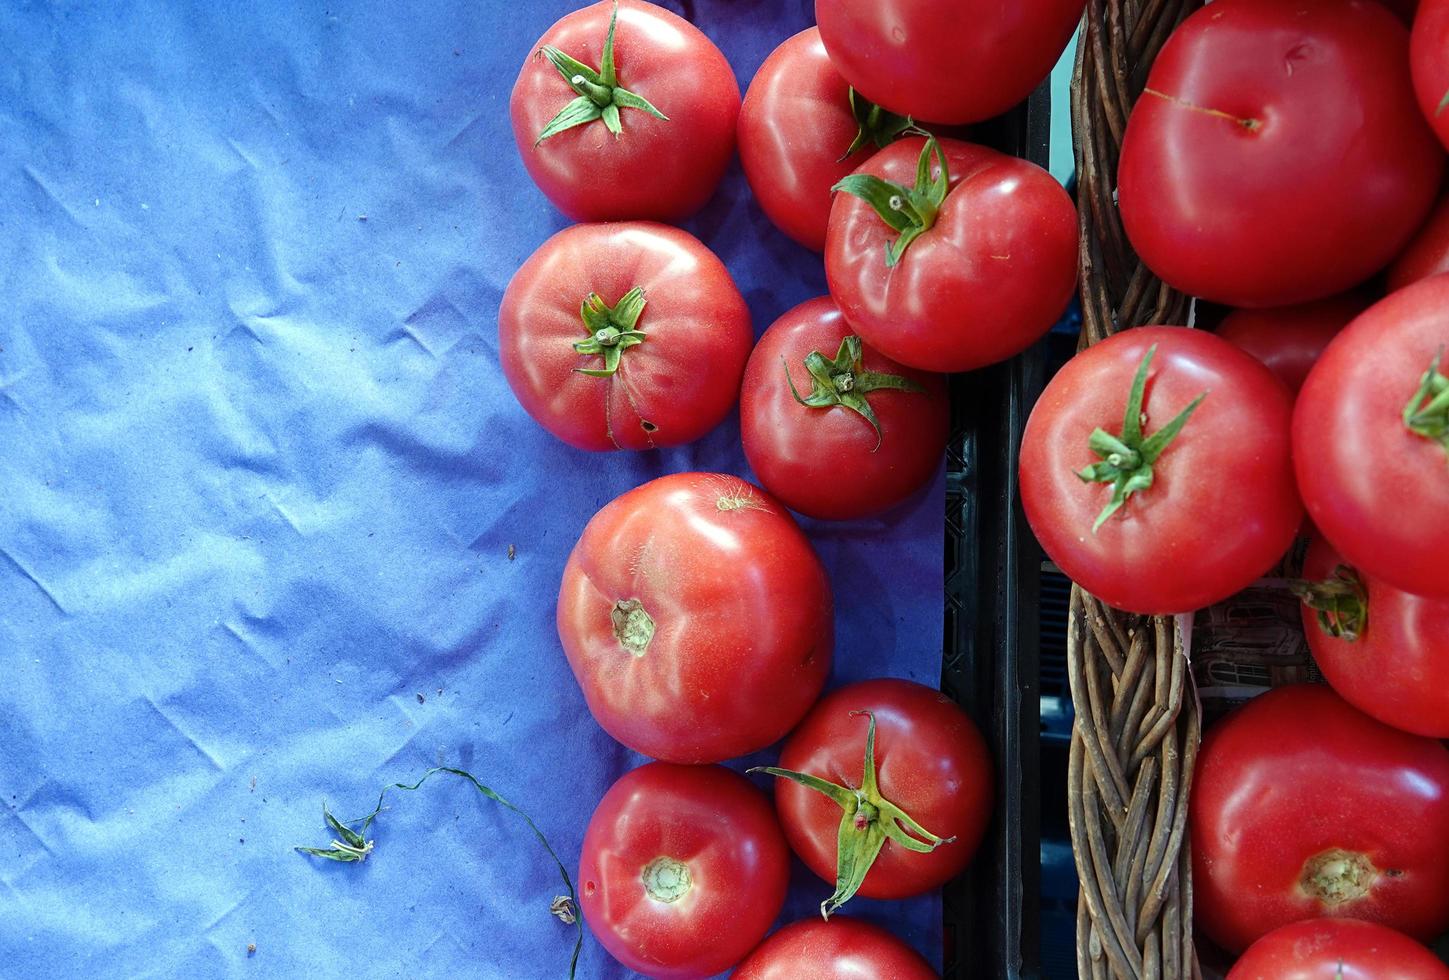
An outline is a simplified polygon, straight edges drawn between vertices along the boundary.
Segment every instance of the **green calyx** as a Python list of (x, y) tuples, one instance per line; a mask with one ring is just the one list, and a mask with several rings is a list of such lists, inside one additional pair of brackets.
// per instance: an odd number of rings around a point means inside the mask
[(853, 116), (858, 125), (858, 131), (851, 144), (837, 162), (843, 162), (870, 143), (878, 149), (883, 149), (915, 125), (910, 117), (897, 114), (885, 109), (860, 95), (851, 86), (848, 90), (849, 105)]
[(1125, 411), (1121, 436), (1114, 436), (1099, 427), (1089, 437), (1089, 447), (1101, 459), (1076, 474), (1084, 481), (1112, 484), (1112, 498), (1093, 523), (1093, 533), (1126, 503), (1133, 493), (1150, 488), (1154, 480), (1153, 466), (1183, 428), (1192, 414), (1207, 396), (1207, 392), (1200, 394), (1164, 427), (1150, 436), (1144, 436), (1142, 410), (1149, 367), (1157, 348), (1154, 343), (1143, 358), (1134, 378)]
[(1415, 434), (1437, 442), (1449, 453), (1449, 379), (1438, 370), (1444, 353), (1442, 348), (1435, 355), (1429, 368), (1421, 378), (1419, 388), (1403, 410), (1403, 420), (1406, 427)]
[(1321, 581), (1295, 580), (1289, 582), (1289, 587), (1307, 606), (1316, 611), (1317, 624), (1328, 636), (1352, 642), (1360, 638), (1368, 626), (1368, 592), (1362, 577), (1351, 567), (1341, 564), (1336, 566), (1328, 579)]
[(867, 371), (863, 367), (863, 347), (859, 336), (851, 335), (843, 339), (833, 361), (818, 351), (807, 354), (804, 364), (812, 379), (812, 388), (809, 396), (803, 397), (795, 386), (786, 363), (785, 372), (790, 391), (799, 404), (813, 408), (826, 408), (841, 406), (857, 413), (870, 423), (877, 436), (877, 442), (872, 452), (877, 451), (882, 443), (883, 437), (877, 418), (867, 397), (870, 392), (885, 389), (924, 394), (923, 386), (905, 377)]
[[(949, 175), (947, 161), (938, 140), (932, 135), (926, 134), (927, 138), (919, 158), (914, 186), (908, 187), (868, 174), (851, 174), (834, 185), (831, 191), (843, 191), (864, 200), (891, 228), (900, 233), (898, 238), (886, 247), (886, 265), (894, 268), (913, 241), (932, 227), (949, 190)], [(934, 155), (938, 165), (936, 177), (931, 177), (931, 160)]]
[(576, 352), (585, 355), (598, 355), (603, 357), (604, 365), (601, 369), (576, 368), (576, 372), (593, 377), (608, 378), (618, 370), (623, 351), (645, 341), (646, 335), (636, 327), (646, 303), (643, 288), (635, 287), (628, 292), (611, 308), (599, 294), (591, 292), (582, 303), (580, 312), (584, 327), (589, 336), (573, 345)]
[(614, 60), (614, 42), (618, 5), (615, 0), (599, 68), (595, 69), (579, 61), (552, 45), (546, 45), (540, 51), (553, 65), (578, 96), (561, 110), (539, 134), (534, 146), (563, 131), (601, 119), (616, 139), (622, 134), (621, 109), (630, 108), (643, 111), (661, 120), (669, 118), (643, 98), (619, 85)]
[(838, 833), (837, 879), (834, 893), (820, 905), (822, 917), (826, 919), (856, 894), (886, 841), (890, 840), (915, 853), (929, 853), (942, 844), (951, 843), (955, 838), (942, 838), (929, 832), (897, 806), (881, 796), (878, 786), (874, 753), (875, 749), (876, 722), (872, 711), (851, 711), (850, 716), (865, 715), (869, 719), (862, 781), (860, 789), (844, 787), (811, 775), (773, 767), (762, 767), (749, 770), (792, 780), (833, 799), (844, 810)]

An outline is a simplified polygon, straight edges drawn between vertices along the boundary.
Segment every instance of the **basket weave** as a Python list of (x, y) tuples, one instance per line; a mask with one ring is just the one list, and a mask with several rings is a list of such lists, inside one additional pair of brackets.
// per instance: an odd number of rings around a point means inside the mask
[[(1068, 673), (1076, 716), (1069, 761), (1069, 818), (1080, 885), (1077, 934), (1078, 973), (1081, 978), (1180, 978), (1200, 976), (1192, 938), (1191, 866), (1186, 834), (1187, 804), (1202, 723), (1181, 633), (1173, 618), (1132, 616), (1109, 608), (1074, 585), (1072, 590), (1068, 650)], [(1082, 347), (1101, 340), (1115, 331), (1141, 324), (1187, 324), (1191, 299), (1163, 284), (1141, 263), (1126, 240), (1115, 203), (1117, 164), (1126, 120), (1156, 54), (1173, 30), (1202, 0), (1089, 0), (1080, 37), (1072, 89), (1072, 120), (1076, 152), (1080, 233), (1080, 288), (1083, 318)]]

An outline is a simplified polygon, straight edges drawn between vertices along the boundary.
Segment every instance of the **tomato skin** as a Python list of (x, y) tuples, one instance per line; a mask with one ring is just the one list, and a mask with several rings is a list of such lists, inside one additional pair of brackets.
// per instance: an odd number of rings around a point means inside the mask
[[(927, 854), (909, 852), (888, 839), (857, 893), (867, 898), (896, 899), (920, 894), (944, 884), (967, 867), (976, 852), (991, 815), (994, 794), (993, 763), (980, 731), (962, 709), (939, 691), (902, 679), (878, 679), (847, 685), (824, 696), (784, 744), (779, 767), (822, 777), (841, 786), (860, 787), (868, 719), (850, 712), (873, 711), (877, 725), (875, 755), (880, 793), (936, 836), (957, 838)], [(815, 874), (832, 884), (836, 881), (837, 842), (842, 813), (838, 805), (818, 792), (782, 778), (774, 787), (777, 811), (791, 848)]]
[(1404, 425), (1402, 414), (1436, 353), (1449, 344), (1449, 276), (1437, 276), (1396, 292), (1361, 315), (1328, 347), (1301, 390), (1294, 416), (1293, 439), (1298, 484), (1312, 521), (1344, 557), (1364, 574), (1415, 594), (1449, 599), (1449, 483), (1445, 448), (1428, 438), (1415, 434)]
[(598, 70), (612, 11), (612, 0), (603, 0), (562, 17), (543, 34), (524, 61), (510, 97), (510, 114), (516, 145), (531, 178), (555, 206), (574, 222), (639, 219), (680, 220), (701, 209), (719, 184), (733, 151), (741, 93), (731, 68), (719, 49), (696, 27), (671, 12), (644, 0), (619, 0), (614, 57), (620, 85), (654, 105), (669, 120), (661, 120), (635, 109), (621, 109), (622, 135), (614, 138), (601, 120), (574, 127), (534, 145), (547, 123), (577, 95), (548, 60), (534, 54), (548, 44)]
[(977, 122), (996, 116), (1022, 101), (1048, 75), (1080, 21), (1084, 5), (1083, 0), (1016, 0), (1012, 4), (975, 0), (816, 0), (815, 12), (821, 35), (834, 63), (848, 82), (873, 102), (921, 120), (943, 123)]
[[(1406, 593), (1380, 581), (1370, 579), (1364, 582), (1368, 595), (1367, 627), (1355, 641), (1331, 636), (1317, 623), (1317, 613), (1306, 605), (1302, 608), (1304, 629), (1315, 660), (1327, 680), (1344, 699), (1381, 722), (1407, 732), (1442, 739), (1449, 738), (1449, 600), (1432, 600)], [(1324, 539), (1318, 537), (1310, 547), (1302, 573), (1307, 581), (1326, 581), (1344, 561)]]
[[(1260, 695), (1211, 728), (1202, 745), (1190, 806), (1195, 908), (1201, 930), (1229, 951), (1239, 952), (1270, 930), (1300, 919), (1335, 916), (1375, 921), (1427, 941), (1449, 926), (1449, 752), (1441, 743), (1395, 730), (1352, 708), (1328, 687), (1292, 684)], [(1302, 887), (1307, 861), (1336, 850), (1363, 855), (1372, 863), (1365, 894), (1330, 905)]]
[[(664, 476), (624, 494), (601, 509), (585, 529), (564, 570), (557, 608), (557, 627), (564, 649), (596, 721), (617, 741), (650, 757), (678, 763), (718, 762), (761, 749), (783, 737), (813, 704), (829, 673), (833, 649), (833, 607), (828, 577), (808, 542), (785, 509), (762, 490), (730, 474), (687, 473)], [(617, 603), (637, 600), (655, 625), (652, 639), (638, 656), (622, 643), (614, 622)]]
[(1449, 3), (1444, 0), (1422, 0), (1413, 21), (1409, 57), (1414, 87), (1419, 106), (1442, 144), (1449, 146), (1449, 110), (1441, 111), (1440, 107), (1449, 89), (1449, 61), (1443, 53), (1449, 49)]
[(1235, 310), (1226, 317), (1215, 332), (1266, 365), (1296, 397), (1312, 367), (1332, 339), (1353, 319), (1369, 305), (1368, 298), (1356, 294), (1344, 294), (1295, 306), (1258, 310)]
[[(507, 287), (499, 311), (499, 349), (504, 374), (524, 409), (555, 436), (578, 448), (596, 451), (668, 447), (691, 442), (711, 430), (730, 413), (753, 341), (748, 308), (723, 263), (687, 231), (655, 223), (629, 222), (570, 226), (551, 237), (522, 265)], [(635, 286), (644, 288), (647, 303), (637, 325), (647, 339), (622, 353), (617, 373), (606, 379), (578, 373), (578, 368), (601, 369), (601, 356), (577, 354), (572, 345), (589, 337), (578, 308), (591, 291), (612, 305)]]
[(1420, 280), (1449, 271), (1449, 196), (1441, 199), (1419, 230), (1387, 271), (1386, 284), (1388, 292), (1394, 292)]
[(1413, 234), (1437, 195), (1445, 156), (1415, 108), (1407, 71), (1407, 34), (1401, 22), (1381, 6), (1356, 0), (1220, 0), (1190, 16), (1174, 33), (1151, 68), (1146, 95), (1137, 102), (1125, 131), (1119, 170), (1120, 213), (1129, 238), (1146, 264), (1169, 284), (1188, 293), (1239, 307), (1285, 306), (1341, 292), (1368, 278), (1392, 259)]
[[(938, 373), (971, 370), (1013, 357), (1045, 334), (1060, 316), (1075, 290), (1077, 270), (1077, 231), (1075, 209), (1062, 187), (1043, 169), (987, 148), (947, 138), (939, 140), (948, 161), (950, 190), (933, 227), (914, 241), (894, 268), (886, 266), (886, 247), (898, 236), (862, 199), (839, 192), (832, 207), (825, 254), (828, 289), (851, 325), (867, 344), (902, 364)], [(898, 140), (872, 157), (856, 170), (911, 187), (925, 140), (914, 137)]]
[(949, 428), (949, 402), (944, 378), (904, 367), (866, 347), (862, 362), (865, 370), (908, 378), (925, 388), (924, 392), (877, 390), (867, 396), (881, 428), (878, 449), (876, 432), (863, 416), (845, 407), (812, 408), (799, 404), (791, 392), (786, 373), (802, 396), (810, 395), (812, 380), (803, 360), (816, 350), (832, 360), (851, 330), (832, 300), (822, 297), (807, 301), (784, 314), (763, 334), (748, 363), (741, 393), (741, 432), (746, 457), (764, 487), (793, 510), (820, 519), (843, 520), (878, 514), (910, 497), (935, 474), (941, 463)]
[(827, 921), (807, 919), (786, 926), (769, 937), (731, 975), (731, 980), (799, 980), (803, 977), (818, 980), (939, 980), (939, 976), (917, 952), (885, 930), (860, 920), (838, 915)]
[(1424, 946), (1394, 930), (1372, 923), (1349, 919), (1319, 919), (1297, 922), (1275, 930), (1256, 942), (1237, 962), (1227, 976), (1227, 980), (1389, 980), (1449, 980), (1449, 969)]
[[(1219, 337), (1184, 327), (1143, 327), (1124, 331), (1079, 353), (1049, 383), (1030, 416), (1023, 437), (1020, 466), (1021, 497), (1031, 527), (1048, 555), (1072, 579), (1113, 607), (1146, 614), (1180, 613), (1208, 606), (1244, 588), (1273, 565), (1293, 542), (1303, 514), (1294, 486), (1289, 447), (1290, 395), (1265, 366)], [(1157, 462), (1153, 486), (1136, 493), (1093, 533), (1092, 525), (1112, 496), (1108, 484), (1083, 482), (1076, 473), (1097, 459), (1088, 448), (1095, 427), (1119, 434), (1133, 376), (1150, 347), (1157, 344), (1144, 403), (1148, 434), (1162, 427), (1204, 391), (1210, 392)], [(1214, 478), (1227, 465), (1232, 469), (1230, 484)]]
[[(592, 933), (617, 961), (646, 976), (666, 980), (692, 980), (716, 975), (742, 960), (767, 932), (783, 906), (789, 879), (789, 853), (767, 798), (744, 777), (718, 766), (681, 766), (655, 762), (627, 772), (607, 792), (595, 810), (584, 837), (579, 872), (581, 910)], [(651, 896), (644, 872), (660, 857), (686, 865), (690, 885), (684, 895), (663, 902)]]

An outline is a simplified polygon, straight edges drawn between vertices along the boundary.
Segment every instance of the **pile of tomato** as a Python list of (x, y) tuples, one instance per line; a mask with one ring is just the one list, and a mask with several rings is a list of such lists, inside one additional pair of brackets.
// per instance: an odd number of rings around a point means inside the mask
[[(510, 101), (517, 148), (538, 188), (573, 221), (523, 263), (502, 297), (498, 342), (506, 378), (524, 409), (555, 436), (583, 450), (645, 450), (695, 441), (739, 406), (743, 450), (761, 486), (721, 472), (670, 474), (626, 492), (595, 514), (572, 552), (558, 593), (558, 637), (596, 721), (619, 742), (655, 760), (621, 777), (589, 821), (579, 875), (581, 911), (594, 934), (618, 961), (649, 976), (933, 977), (919, 955), (881, 930), (831, 914), (856, 894), (895, 899), (937, 888), (969, 863), (992, 810), (992, 761), (973, 722), (939, 691), (884, 678), (822, 693), (832, 670), (833, 598), (827, 574), (789, 510), (828, 521), (878, 514), (917, 494), (938, 469), (947, 437), (946, 374), (998, 363), (1033, 345), (1059, 317), (1077, 286), (1078, 224), (1070, 196), (1041, 168), (971, 142), (969, 126), (1016, 105), (1048, 74), (1082, 15), (1083, 0), (816, 0), (817, 27), (782, 41), (742, 98), (725, 56), (692, 24), (643, 0), (604, 0), (558, 20), (525, 59)], [(1270, 964), (1313, 947), (1346, 962), (1367, 948), (1412, 958), (1426, 941), (1449, 925), (1449, 729), (1449, 380), (1440, 369), (1449, 323), (1449, 203), (1436, 209), (1449, 130), (1449, 0), (1425, 0), (1411, 38), (1398, 13), (1364, 0), (1219, 0), (1182, 23), (1161, 53), (1123, 133), (1118, 205), (1132, 247), (1168, 285), (1234, 310), (1215, 332), (1167, 324), (1122, 332), (1074, 357), (1047, 387), (1024, 433), (1019, 480), (1028, 519), (1047, 553), (1072, 579), (1117, 608), (1140, 614), (1183, 613), (1221, 601), (1275, 568), (1302, 532), (1316, 537), (1299, 581), (1310, 644), (1331, 686), (1274, 690), (1214, 727), (1204, 743), (1192, 814), (1197, 919), (1206, 935), (1236, 954), (1281, 925), (1238, 964), (1241, 977), (1298, 977)], [(784, 312), (757, 340), (741, 290), (709, 247), (675, 225), (709, 200), (736, 149), (760, 207), (785, 235), (822, 254), (830, 293)], [(796, 923), (765, 939), (784, 902), (791, 851), (830, 886), (820, 921)], [(749, 780), (719, 765), (782, 740), (773, 805)]]

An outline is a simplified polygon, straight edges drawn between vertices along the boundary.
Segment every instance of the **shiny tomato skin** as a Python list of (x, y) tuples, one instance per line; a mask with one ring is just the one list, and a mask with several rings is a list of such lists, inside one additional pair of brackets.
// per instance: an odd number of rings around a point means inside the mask
[(1444, 155), (1415, 108), (1407, 67), (1407, 31), (1383, 6), (1358, 0), (1219, 0), (1190, 16), (1172, 36), (1151, 69), (1145, 95), (1137, 102), (1124, 133), (1119, 176), (1119, 208), (1128, 237), (1148, 267), (1181, 291), (1238, 307), (1265, 307), (1295, 304), (1347, 290), (1385, 266), (1411, 237), (1437, 196)]
[[(935, 372), (966, 371), (998, 362), (1020, 353), (1047, 332), (1062, 313), (1075, 289), (1077, 270), (1076, 211), (1064, 190), (1048, 173), (1035, 165), (973, 144), (947, 138), (939, 140), (948, 161), (950, 190), (932, 228), (912, 242), (894, 268), (886, 266), (886, 248), (898, 235), (863, 201), (845, 192), (835, 195), (824, 254), (830, 292), (848, 321), (865, 342), (900, 363)], [(856, 171), (912, 186), (924, 140), (917, 137), (901, 139), (875, 154)]]
[[(1333, 637), (1318, 624), (1316, 612), (1305, 604), (1303, 611), (1304, 629), (1316, 663), (1326, 679), (1345, 700), (1381, 722), (1410, 733), (1449, 740), (1449, 600), (1432, 600), (1404, 592), (1382, 582), (1370, 579), (1364, 582), (1368, 595), (1367, 626), (1356, 640)], [(1302, 574), (1307, 581), (1327, 581), (1344, 561), (1324, 539), (1317, 537), (1308, 551)]]
[[(936, 836), (957, 838), (927, 854), (910, 852), (888, 839), (857, 893), (866, 898), (897, 899), (920, 894), (942, 885), (967, 867), (978, 847), (993, 810), (993, 763), (981, 733), (963, 710), (940, 691), (900, 679), (878, 679), (848, 685), (825, 695), (783, 745), (779, 767), (820, 777), (841, 786), (857, 788), (861, 785), (868, 718), (850, 712), (871, 710), (877, 722), (876, 755), (878, 785), (882, 795)], [(788, 841), (801, 860), (825, 882), (836, 882), (837, 842), (842, 810), (832, 799), (796, 783), (781, 779), (775, 785), (776, 807)]]
[[(557, 627), (566, 655), (595, 718), (610, 735), (630, 748), (654, 758), (681, 763), (717, 762), (759, 750), (783, 737), (815, 702), (829, 672), (833, 654), (833, 608), (829, 579), (809, 543), (783, 506), (754, 485), (729, 474), (686, 473), (660, 477), (617, 498), (598, 512), (585, 529), (564, 570), (557, 610)], [(638, 654), (616, 631), (618, 604), (637, 601), (653, 625), (653, 635)]]
[[(679, 229), (646, 221), (574, 225), (553, 235), (521, 267), (507, 286), (499, 311), (499, 349), (504, 374), (524, 409), (555, 436), (578, 448), (596, 451), (669, 447), (691, 442), (715, 427), (731, 411), (754, 338), (747, 305), (722, 262), (695, 237)], [(609, 378), (590, 377), (578, 370), (603, 368), (602, 356), (577, 354), (572, 345), (589, 337), (580, 315), (581, 302), (595, 291), (611, 306), (636, 286), (644, 288), (646, 304), (637, 326), (647, 339), (623, 352), (617, 372)]]
[(1299, 922), (1278, 928), (1257, 941), (1234, 965), (1226, 980), (1449, 980), (1449, 969), (1423, 945), (1400, 933), (1376, 924), (1352, 919), (1318, 919)]
[(868, 400), (880, 426), (880, 439), (865, 417), (845, 406), (806, 407), (795, 400), (786, 373), (802, 396), (809, 396), (812, 380), (803, 361), (817, 350), (831, 360), (851, 330), (830, 297), (808, 300), (783, 315), (762, 335), (747, 365), (741, 395), (741, 431), (745, 455), (764, 488), (795, 511), (820, 519), (843, 520), (875, 515), (903, 501), (931, 479), (941, 464), (949, 429), (949, 402), (944, 378), (900, 365), (864, 346), (862, 365), (867, 371), (904, 377), (924, 387), (923, 393), (883, 389), (869, 393)]
[(939, 976), (917, 952), (885, 930), (860, 920), (838, 915), (826, 921), (807, 919), (786, 926), (769, 937), (731, 974), (731, 980), (867, 980), (939, 980)]
[(1328, 344), (1345, 326), (1370, 304), (1366, 297), (1350, 293), (1294, 306), (1257, 310), (1235, 310), (1226, 317), (1215, 332), (1266, 365), (1281, 382), (1296, 396), (1312, 367)]
[(1311, 520), (1338, 551), (1362, 573), (1414, 594), (1449, 599), (1449, 479), (1449, 455), (1437, 442), (1408, 430), (1401, 417), (1436, 353), (1449, 347), (1449, 276), (1436, 276), (1396, 292), (1361, 315), (1328, 347), (1303, 387), (1294, 413), (1293, 440), (1298, 483)]
[(1449, 109), (1441, 108), (1449, 89), (1449, 59), (1445, 53), (1449, 51), (1449, 3), (1444, 0), (1422, 0), (1413, 22), (1409, 57), (1415, 91), (1420, 108), (1441, 142), (1449, 147)]
[(1394, 292), (1420, 280), (1449, 271), (1449, 196), (1442, 198), (1412, 239), (1387, 270), (1386, 287), (1388, 292)]
[(573, 221), (646, 220), (678, 221), (698, 211), (714, 193), (732, 156), (740, 101), (739, 85), (724, 55), (700, 30), (671, 12), (644, 0), (619, 0), (615, 40), (615, 62), (620, 85), (644, 99), (669, 118), (663, 121), (635, 108), (621, 108), (621, 134), (615, 138), (600, 119), (562, 131), (535, 145), (541, 131), (577, 94), (547, 59), (535, 53), (548, 44), (598, 70), (612, 10), (612, 0), (603, 0), (562, 17), (545, 32), (527, 55), (511, 93), (510, 116), (517, 148), (532, 179), (555, 206)]
[(857, 124), (850, 109), (848, 85), (830, 63), (817, 28), (810, 28), (787, 39), (769, 55), (749, 84), (739, 116), (738, 139), (741, 161), (755, 199), (768, 218), (791, 239), (817, 252), (824, 250), (833, 186), (877, 150), (873, 142), (842, 159), (857, 134)]
[[(1303, 514), (1295, 489), (1289, 448), (1290, 394), (1264, 365), (1226, 341), (1202, 331), (1180, 327), (1143, 327), (1127, 330), (1081, 352), (1054, 377), (1033, 409), (1024, 433), (1020, 461), (1021, 496), (1030, 525), (1049, 557), (1074, 581), (1115, 608), (1147, 614), (1181, 613), (1211, 605), (1244, 588), (1278, 561), (1294, 539)], [(1205, 390), (1208, 395), (1156, 463), (1153, 486), (1136, 493), (1093, 533), (1093, 524), (1112, 496), (1109, 484), (1083, 482), (1076, 473), (1099, 458), (1088, 448), (1094, 428), (1120, 434), (1131, 381), (1152, 344), (1158, 347), (1151, 366), (1144, 404), (1147, 435), (1162, 427)]]
[(789, 853), (767, 798), (744, 777), (718, 766), (682, 766), (655, 762), (627, 772), (607, 792), (595, 810), (584, 837), (579, 870), (580, 907), (591, 932), (618, 962), (646, 976), (666, 980), (691, 980), (714, 976), (741, 961), (765, 935), (782, 908), (789, 879)]
[[(1255, 698), (1210, 729), (1201, 749), (1190, 805), (1194, 903), (1201, 931), (1230, 951), (1240, 952), (1268, 931), (1301, 919), (1335, 916), (1378, 922), (1427, 942), (1449, 925), (1449, 752), (1441, 743), (1392, 729), (1353, 708), (1327, 687), (1303, 684), (1277, 688)], [(1334, 852), (1363, 855), (1372, 866), (1363, 877), (1364, 893), (1331, 904), (1305, 889), (1306, 869)]]
[(1048, 75), (1081, 20), (1083, 0), (1014, 0), (1010, 4), (983, 0), (816, 0), (815, 9), (819, 30), (833, 62), (849, 83), (873, 102), (920, 120), (942, 123), (974, 123), (996, 116), (1022, 101)]

